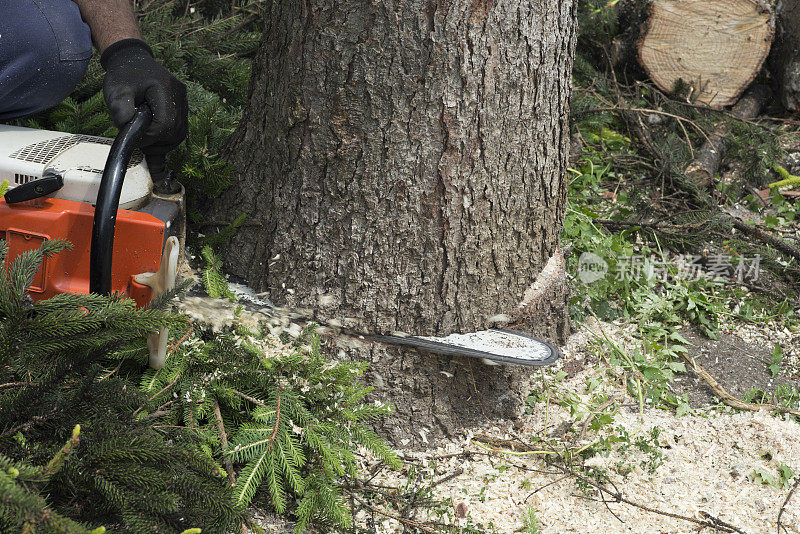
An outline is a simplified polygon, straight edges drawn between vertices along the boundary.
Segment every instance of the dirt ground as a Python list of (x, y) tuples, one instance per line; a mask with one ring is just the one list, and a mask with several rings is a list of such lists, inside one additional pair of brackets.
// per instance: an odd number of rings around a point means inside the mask
[[(800, 388), (800, 381), (790, 366), (785, 366), (777, 376), (773, 377), (768, 368), (774, 343), (750, 341), (742, 339), (744, 332), (721, 334), (718, 340), (711, 340), (694, 331), (684, 332), (684, 336), (693, 346), (691, 351), (697, 362), (718, 381), (729, 393), (740, 398), (755, 388), (770, 394), (774, 393), (776, 386), (780, 384), (792, 384)], [(704, 407), (718, 403), (710, 388), (694, 373), (676, 377), (675, 384), (677, 390), (688, 395), (692, 407)]]

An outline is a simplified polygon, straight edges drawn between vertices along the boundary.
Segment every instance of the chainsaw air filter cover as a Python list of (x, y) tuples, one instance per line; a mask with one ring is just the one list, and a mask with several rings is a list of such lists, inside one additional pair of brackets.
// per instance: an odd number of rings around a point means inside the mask
[[(100, 179), (113, 140), (94, 136), (70, 134), (4, 125), (0, 125), (0, 183), (6, 179), (12, 188), (38, 179), (48, 174), (62, 175), (64, 187), (50, 196), (54, 198), (92, 204), (96, 201)], [(142, 154), (137, 150), (129, 162), (119, 204), (120, 209), (137, 209), (147, 201), (152, 189), (152, 183)]]

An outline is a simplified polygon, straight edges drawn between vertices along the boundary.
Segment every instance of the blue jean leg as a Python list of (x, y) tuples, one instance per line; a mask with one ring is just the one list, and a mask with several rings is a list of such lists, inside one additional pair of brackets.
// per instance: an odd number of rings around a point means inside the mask
[(92, 51), (91, 35), (88, 27), (81, 18), (77, 5), (71, 0), (0, 0), (0, 85), (0, 121), (21, 117), (52, 107), (68, 96), (84, 77)]

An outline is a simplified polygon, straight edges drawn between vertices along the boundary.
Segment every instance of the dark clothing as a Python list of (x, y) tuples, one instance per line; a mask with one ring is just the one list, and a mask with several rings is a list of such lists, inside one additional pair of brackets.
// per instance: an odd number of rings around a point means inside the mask
[(92, 52), (92, 43), (89, 27), (83, 22), (77, 5), (71, 0), (0, 0), (0, 120), (6, 120), (31, 114), (56, 105), (70, 94), (83, 78)]

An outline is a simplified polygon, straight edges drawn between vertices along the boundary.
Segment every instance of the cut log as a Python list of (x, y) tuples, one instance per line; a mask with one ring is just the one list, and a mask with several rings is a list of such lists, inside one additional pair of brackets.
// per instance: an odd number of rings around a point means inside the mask
[[(694, 159), (687, 167), (684, 173), (697, 188), (702, 190), (711, 185), (725, 150), (725, 138), (730, 129), (730, 121), (724, 121), (717, 125), (696, 155)], [(769, 99), (771, 92), (767, 86), (761, 85), (756, 85), (745, 93), (732, 109), (732, 113), (739, 118), (748, 119), (756, 117)]]
[(774, 20), (768, 5), (756, 0), (653, 0), (644, 30), (638, 44), (639, 59), (646, 72), (658, 87), (668, 93), (672, 93), (680, 81), (690, 86), (691, 100), (718, 109), (732, 105), (757, 75), (770, 49), (774, 34)]

